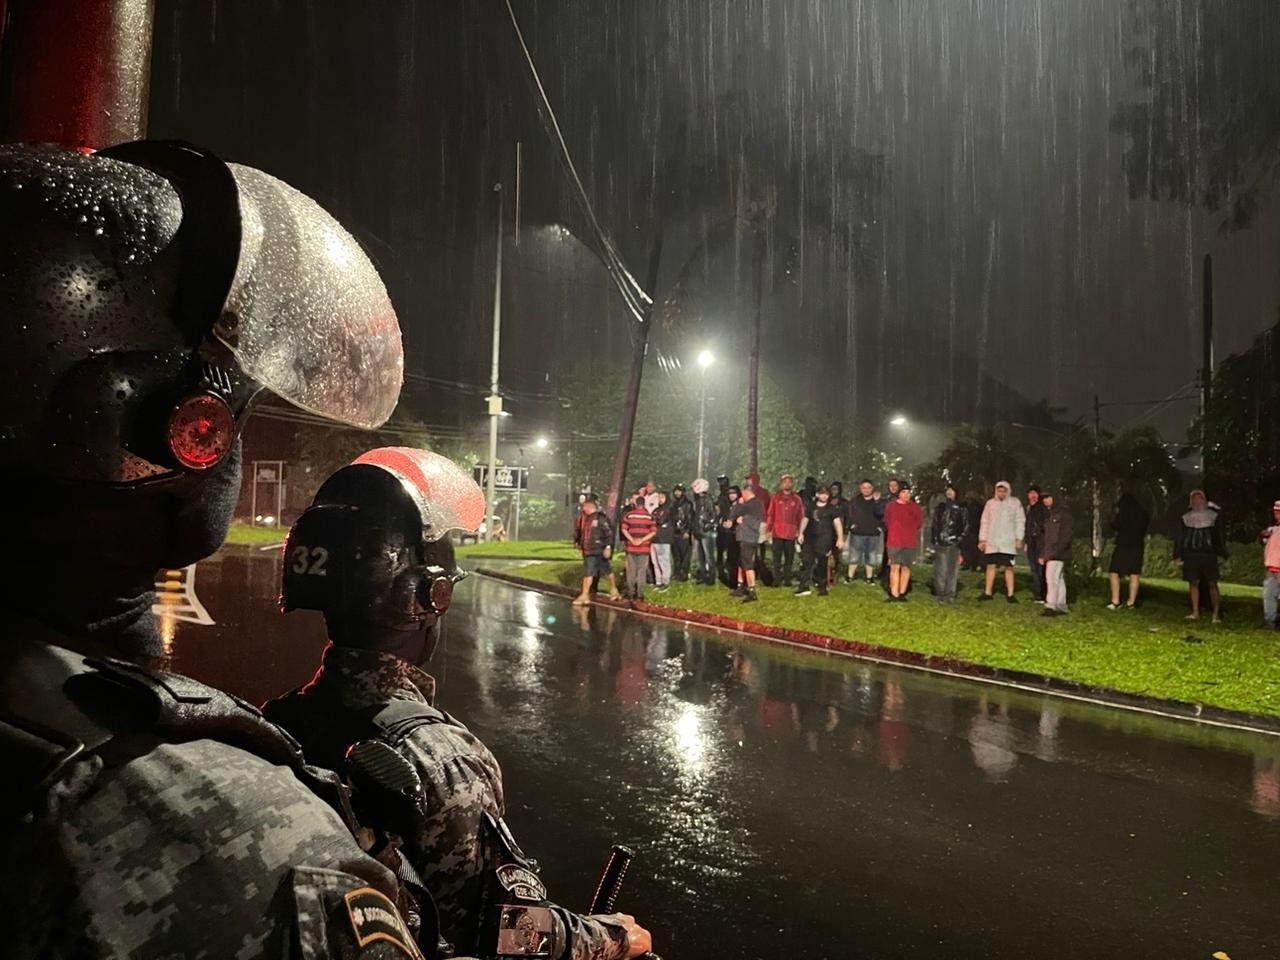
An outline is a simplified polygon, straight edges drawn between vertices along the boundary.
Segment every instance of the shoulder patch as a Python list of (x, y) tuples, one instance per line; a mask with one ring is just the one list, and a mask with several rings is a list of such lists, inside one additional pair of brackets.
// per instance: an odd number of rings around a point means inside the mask
[(546, 900), (546, 890), (537, 874), (525, 866), (512, 863), (506, 863), (496, 869), (496, 876), (503, 888), (518, 899), (534, 902), (541, 902)]
[(346, 893), (343, 898), (357, 944), (361, 948), (380, 941), (392, 944), (412, 960), (423, 960), (423, 956), (392, 901), (372, 887), (362, 887)]

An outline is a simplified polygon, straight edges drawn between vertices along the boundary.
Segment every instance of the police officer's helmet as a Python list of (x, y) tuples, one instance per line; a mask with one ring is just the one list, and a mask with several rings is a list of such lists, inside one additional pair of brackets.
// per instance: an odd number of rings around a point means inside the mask
[(403, 363), (399, 326), (383, 285), (358, 243), (311, 199), (260, 170), (224, 162), (185, 143), (140, 141), (89, 154), (27, 145), (0, 145), (0, 351), (10, 372), (0, 390), (0, 467), (26, 476), (117, 484), (150, 483), (208, 471), (231, 452), (253, 401), (266, 388), (311, 413), (371, 428), (387, 420), (399, 396)]
[(291, 528), (284, 552), (281, 609), (317, 609), (340, 619), (390, 626), (437, 620), (448, 608), (454, 584), (465, 576), (456, 563), (451, 530), (476, 531), (485, 517), (484, 493), (470, 476), (445, 457), (420, 449), (394, 447), (371, 450), (324, 481), (312, 504)]

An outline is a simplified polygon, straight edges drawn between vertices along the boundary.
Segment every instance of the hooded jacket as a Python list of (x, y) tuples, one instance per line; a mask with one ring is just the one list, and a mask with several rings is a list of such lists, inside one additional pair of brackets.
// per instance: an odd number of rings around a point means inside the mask
[(1008, 482), (1002, 480), (996, 484), (997, 489), (1003, 487), (1010, 491), (1003, 501), (994, 496), (988, 500), (983, 510), (979, 527), (979, 541), (986, 541), (985, 554), (1016, 554), (1018, 541), (1025, 539), (1025, 515), (1021, 503), (1013, 496)]

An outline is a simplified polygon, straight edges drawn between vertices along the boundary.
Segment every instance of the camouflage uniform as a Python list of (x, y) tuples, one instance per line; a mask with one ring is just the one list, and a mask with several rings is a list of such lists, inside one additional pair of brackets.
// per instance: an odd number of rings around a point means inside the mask
[[(298, 747), (245, 704), (175, 674), (146, 674), (127, 665), (93, 660), (55, 643), (46, 629), (24, 621), (0, 649), (0, 746), (6, 771), (0, 875), (0, 951), (4, 956), (52, 958), (231, 958), (418, 957), (416, 947), (381, 938), (359, 945), (373, 927), (362, 928), (343, 896), (364, 889), (355, 901), (373, 907), (390, 906), (397, 887), (388, 870), (362, 854), (339, 815), (303, 783), (310, 774), (220, 740), (231, 726), (231, 737), (266, 753), (296, 752)], [(220, 739), (155, 726), (164, 713), (147, 699), (148, 685), (158, 681), (180, 706), (206, 710), (194, 720)], [(39, 776), (64, 761), (37, 789)]]
[[(422, 834), (406, 851), (437, 905), (442, 936), (464, 954), (475, 949), (480, 926), (483, 892), (490, 873), (501, 864), (501, 853), (486, 826), (486, 814), (499, 821), (505, 810), (500, 766), (490, 751), (461, 723), (440, 711), (442, 721), (416, 727), (396, 748), (417, 768), (426, 792), (427, 821)], [(431, 706), (436, 684), (431, 676), (395, 654), (329, 644), (319, 670), (308, 686), (264, 706), (264, 714), (299, 738), (310, 760), (330, 766), (339, 763), (346, 746), (363, 737), (358, 716), (395, 700), (408, 700)], [(627, 955), (625, 929), (606, 918), (581, 916), (555, 906), (557, 927), (551, 956), (565, 960), (611, 960)]]

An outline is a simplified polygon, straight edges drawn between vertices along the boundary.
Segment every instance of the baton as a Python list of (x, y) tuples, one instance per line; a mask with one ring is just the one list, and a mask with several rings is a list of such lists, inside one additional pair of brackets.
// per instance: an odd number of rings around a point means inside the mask
[[(611, 914), (615, 913), (616, 902), (627, 870), (635, 855), (634, 851), (625, 845), (614, 844), (599, 881), (588, 912), (589, 915)], [(642, 955), (641, 960), (662, 960), (659, 956), (651, 952)]]

